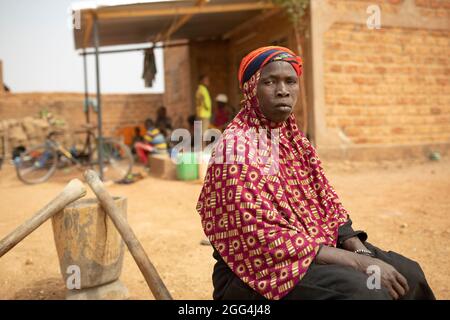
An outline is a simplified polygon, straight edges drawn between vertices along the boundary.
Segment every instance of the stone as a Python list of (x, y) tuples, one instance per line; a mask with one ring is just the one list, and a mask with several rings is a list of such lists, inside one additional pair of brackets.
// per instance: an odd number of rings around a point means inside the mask
[(104, 285), (89, 288), (76, 290), (67, 290), (66, 296), (66, 300), (125, 300), (130, 298), (128, 290), (119, 279), (115, 281)]

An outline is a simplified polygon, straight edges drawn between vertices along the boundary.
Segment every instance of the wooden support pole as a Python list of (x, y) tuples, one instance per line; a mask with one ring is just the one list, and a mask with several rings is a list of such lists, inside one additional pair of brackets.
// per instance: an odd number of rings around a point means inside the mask
[(84, 175), (86, 181), (96, 195), (101, 205), (112, 221), (121, 235), (135, 261), (142, 273), (152, 293), (157, 300), (172, 300), (172, 297), (164, 284), (157, 271), (149, 259), (142, 246), (124, 217), (120, 213), (114, 203), (112, 196), (108, 193), (96, 172), (92, 170), (87, 170)]
[(35, 215), (12, 232), (0, 241), (0, 258), (46, 221), (58, 212), (64, 209), (65, 206), (82, 197), (86, 194), (86, 190), (82, 182), (77, 179), (72, 179), (66, 186), (60, 194), (51, 201), (42, 209), (38, 211)]

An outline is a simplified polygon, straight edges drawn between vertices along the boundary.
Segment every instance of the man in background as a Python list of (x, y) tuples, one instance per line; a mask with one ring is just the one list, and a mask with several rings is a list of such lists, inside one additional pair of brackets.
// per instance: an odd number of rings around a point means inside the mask
[(197, 120), (202, 121), (202, 131), (206, 131), (209, 127), (212, 113), (212, 103), (208, 87), (210, 83), (209, 77), (206, 75), (202, 75), (199, 79), (199, 84), (195, 95), (196, 99), (196, 112)]

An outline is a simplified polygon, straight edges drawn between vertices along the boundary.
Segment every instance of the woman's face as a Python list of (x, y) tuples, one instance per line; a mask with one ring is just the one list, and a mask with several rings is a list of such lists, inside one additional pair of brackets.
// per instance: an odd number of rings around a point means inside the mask
[(286, 120), (292, 112), (297, 100), (299, 92), (298, 76), (293, 67), (288, 62), (282, 61), (275, 61), (268, 64), (262, 69), (260, 79), (257, 86), (257, 96), (260, 106), (261, 111), (265, 117), (274, 122), (282, 122)]

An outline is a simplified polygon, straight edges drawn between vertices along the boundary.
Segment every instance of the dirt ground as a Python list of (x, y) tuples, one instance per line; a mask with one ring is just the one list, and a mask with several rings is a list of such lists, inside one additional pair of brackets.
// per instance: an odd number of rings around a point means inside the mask
[[(367, 230), (370, 242), (384, 249), (398, 252), (420, 263), (438, 299), (450, 299), (450, 270), (449, 266), (450, 246), (450, 160), (444, 159), (440, 161), (363, 163), (338, 162), (325, 164), (326, 173), (351, 215), (355, 228)], [(203, 237), (199, 216), (195, 210), (196, 201), (201, 188), (201, 183), (161, 180), (149, 177), (130, 185), (110, 185), (111, 194), (128, 197), (128, 221), (175, 299), (211, 299), (212, 293), (211, 275), (214, 262), (211, 247), (198, 244)], [(47, 222), (0, 259), (0, 299), (63, 299), (65, 294), (50, 222)], [(24, 185), (16, 178), (12, 167), (6, 165), (0, 172), (0, 239), (5, 236), (43, 206), (61, 190), (68, 179), (79, 174), (75, 172), (62, 172), (45, 184), (30, 186)], [(144, 279), (127, 250), (121, 280), (128, 287), (132, 299), (153, 299)]]

